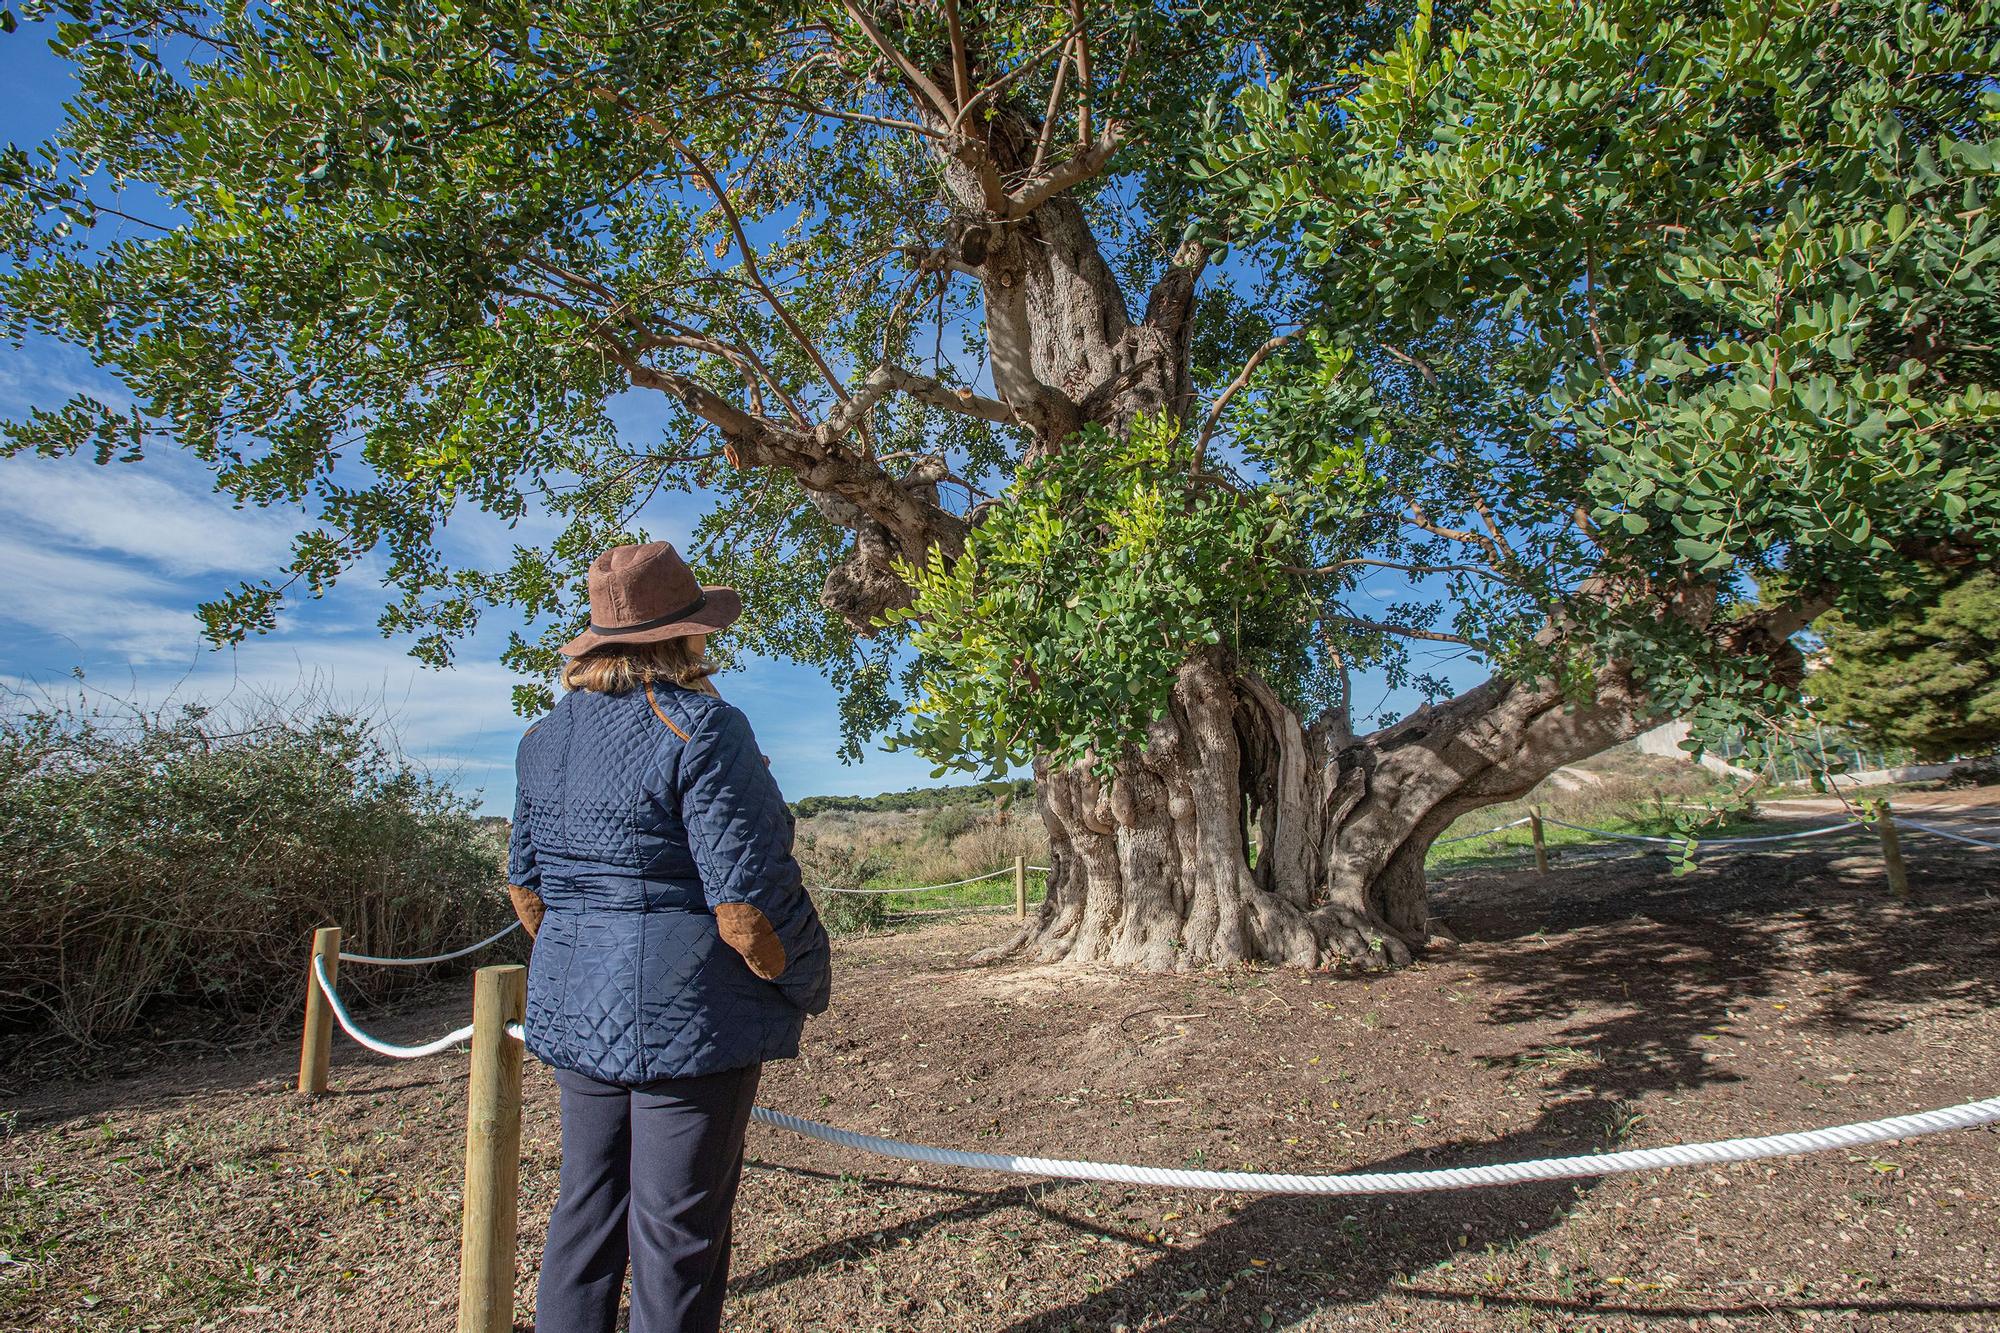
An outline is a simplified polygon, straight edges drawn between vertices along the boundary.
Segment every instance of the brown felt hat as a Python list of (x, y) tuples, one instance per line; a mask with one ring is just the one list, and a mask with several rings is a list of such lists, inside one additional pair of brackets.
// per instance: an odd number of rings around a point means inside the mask
[(588, 570), (589, 628), (559, 649), (564, 656), (578, 657), (600, 648), (645, 644), (724, 629), (741, 614), (741, 598), (734, 588), (703, 586), (670, 543), (617, 546), (596, 557)]

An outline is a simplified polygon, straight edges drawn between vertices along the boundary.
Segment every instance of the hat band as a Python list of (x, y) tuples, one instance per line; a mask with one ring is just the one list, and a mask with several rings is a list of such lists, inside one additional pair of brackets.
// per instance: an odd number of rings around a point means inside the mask
[(590, 631), (602, 636), (613, 637), (647, 631), (682, 620), (699, 612), (706, 606), (706, 596), (704, 592), (687, 606), (668, 614), (635, 624), (616, 627), (601, 626), (593, 620), (587, 625)]

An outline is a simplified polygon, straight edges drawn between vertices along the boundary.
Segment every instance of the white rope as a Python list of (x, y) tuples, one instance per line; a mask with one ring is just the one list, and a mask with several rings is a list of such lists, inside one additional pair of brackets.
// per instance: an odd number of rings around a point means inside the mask
[[(901, 1160), (1013, 1174), (1196, 1190), (1325, 1195), (1414, 1192), (1596, 1176), (1678, 1166), (1753, 1160), (1859, 1146), (2000, 1122), (2000, 1097), (1921, 1113), (1793, 1133), (1573, 1157), (1427, 1171), (1325, 1175), (1203, 1171), (971, 1152), (862, 1134), (761, 1107), (753, 1107), (753, 1119), (834, 1145)], [(470, 1025), (421, 1046), (400, 1046), (378, 1040), (356, 1026), (326, 975), (324, 958), (314, 957), (313, 974), (339, 1025), (355, 1041), (378, 1054), (399, 1059), (422, 1058), (469, 1042), (474, 1032)], [(507, 1023), (508, 1036), (526, 1041), (522, 1023)]]
[(473, 1027), (468, 1025), (434, 1041), (417, 1046), (402, 1046), (384, 1042), (366, 1033), (356, 1025), (326, 974), (324, 958), (316, 955), (313, 959), (313, 971), (318, 985), (339, 1025), (357, 1043), (378, 1054), (397, 1059), (414, 1059), (436, 1054), (469, 1041), (473, 1034)]
[(1532, 816), (1525, 816), (1507, 823), (1481, 832), (1435, 841), (1432, 846), (1443, 846), (1490, 836), (1532, 822)]
[(888, 894), (911, 894), (927, 892), (932, 890), (953, 888), (981, 882), (1013, 873), (1010, 866), (987, 874), (949, 883), (901, 888), (886, 888), (878, 889), (821, 887), (818, 892), (833, 894), (875, 895)]
[(1685, 837), (1665, 837), (1631, 834), (1582, 826), (1544, 816), (1545, 823), (1577, 831), (1615, 839), (1642, 843), (1678, 846), (1693, 842), (1700, 848), (1783, 842), (1829, 835), (1862, 826), (1864, 821), (1854, 820), (1814, 829), (1774, 835), (1704, 839), (1692, 835)]
[(1902, 817), (1896, 816), (1897, 826), (1911, 828), (1986, 849), (2000, 850), (2000, 843), (1987, 841)]
[(522, 926), (518, 920), (500, 931), (479, 942), (449, 953), (423, 957), (403, 958), (373, 956), (343, 952), (338, 955), (343, 962), (385, 966), (418, 966), (452, 961), (482, 950), (497, 942)]
[(1028, 865), (1024, 867), (1028, 872), (1052, 873), (1052, 867)]
[(1698, 845), (1703, 847), (1748, 845), (1800, 840), (1825, 836), (1865, 826), (1863, 821), (1857, 819), (1830, 826), (1784, 834), (1710, 839), (1696, 838)]
[(760, 1122), (832, 1144), (907, 1161), (1014, 1174), (1197, 1190), (1326, 1195), (1415, 1192), (1597, 1176), (1676, 1166), (1752, 1160), (1858, 1146), (2000, 1122), (2000, 1097), (1927, 1112), (1795, 1133), (1563, 1158), (1411, 1172), (1311, 1175), (1189, 1170), (1017, 1156), (947, 1149), (856, 1133), (757, 1106), (751, 1114)]

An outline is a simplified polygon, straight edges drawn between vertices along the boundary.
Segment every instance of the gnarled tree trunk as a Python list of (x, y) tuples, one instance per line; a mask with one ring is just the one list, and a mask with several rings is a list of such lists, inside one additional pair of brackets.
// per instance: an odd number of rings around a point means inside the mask
[(1463, 812), (1522, 795), (1552, 770), (1636, 734), (1651, 721), (1642, 700), (1618, 672), (1608, 672), (1591, 704), (1571, 708), (1557, 691), (1496, 680), (1366, 738), (1352, 739), (1325, 722), (1309, 727), (1266, 684), (1211, 653), (1188, 662), (1179, 673), (1167, 712), (1103, 783), (1086, 766), (1037, 769), (1042, 814), (1051, 838), (1051, 887), (1038, 915), (996, 952), (1169, 971), (1253, 960), (1315, 968), (1342, 959), (1377, 965), (1404, 963), (1431, 938), (1423, 860), (1432, 841)]
[[(1405, 963), (1431, 939), (1424, 861), (1433, 840), (1464, 813), (1524, 795), (1554, 770), (1635, 736), (1659, 718), (1625, 665), (1606, 666), (1582, 702), (1547, 684), (1497, 678), (1368, 736), (1352, 737), (1337, 713), (1306, 726), (1269, 686), (1214, 650), (1183, 665), (1168, 709), (1104, 784), (1087, 767), (1037, 768), (1041, 811), (1051, 837), (1052, 870), (1046, 899), (1034, 919), (990, 955), (1105, 963), (1151, 970), (1179, 970), (1252, 961), (1311, 967), (1346, 961), (1379, 966)], [(1711, 621), (1712, 600), (1657, 592), (1662, 610), (1699, 623), (1723, 655), (1768, 657), (1779, 679), (1798, 681), (1804, 660), (1789, 637), (1825, 608), (1817, 596), (1725, 621)]]

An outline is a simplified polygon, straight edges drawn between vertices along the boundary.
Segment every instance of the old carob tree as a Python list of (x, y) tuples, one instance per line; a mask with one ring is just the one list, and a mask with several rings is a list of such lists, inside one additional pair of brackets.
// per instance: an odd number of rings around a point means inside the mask
[[(592, 552), (698, 488), (704, 573), (743, 585), (752, 611), (738, 643), (820, 664), (840, 687), (850, 746), (889, 729), (945, 763), (1033, 762), (1055, 854), (1050, 899), (1011, 948), (1149, 967), (1403, 959), (1428, 938), (1422, 858), (1442, 827), (1674, 712), (1756, 731), (1790, 706), (1801, 668), (1789, 636), (1830, 606), (1865, 623), (1900, 570), (1987, 562), (1999, 522), (1993, 4), (1510, 0), (1434, 13), (1429, 4), (757, 3), (722, 0), (252, 4), (35, 2), (0, 27), (50, 35), (81, 81), (59, 138), (5, 158), (0, 303), (12, 333), (84, 347), (128, 392), (51, 404), (9, 427), (9, 447), (132, 459), (163, 443), (194, 451), (232, 495), (311, 513), (290, 568), (203, 608), (218, 641), (267, 628), (288, 590), (316, 590), (380, 551), (393, 595), (383, 623), (439, 662), (484, 610), (513, 604), (548, 632), (514, 639), (512, 660), (533, 675), (580, 616), (578, 569)], [(460, 510), (565, 515), (561, 537), (489, 569), (446, 560), (439, 531)], [(1435, 703), (1373, 734), (1355, 734), (1346, 681), (1360, 667), (1428, 691)], [(1432, 648), (1475, 654), (1493, 678), (1454, 698), (1417, 668)], [(645, 430), (612, 421), (634, 401), (656, 404)]]

